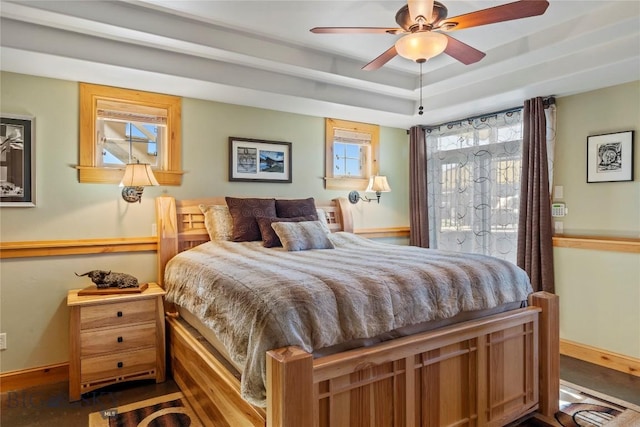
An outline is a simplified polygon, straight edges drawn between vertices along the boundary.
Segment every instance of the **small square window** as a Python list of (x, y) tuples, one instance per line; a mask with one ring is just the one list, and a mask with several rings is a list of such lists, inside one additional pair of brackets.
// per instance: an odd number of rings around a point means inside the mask
[(80, 182), (116, 183), (120, 182), (126, 164), (139, 162), (150, 164), (159, 183), (163, 185), (181, 185), (182, 170), (180, 170), (181, 98), (173, 96), (102, 86), (80, 83), (80, 161), (78, 166)]
[(326, 152), (325, 188), (330, 189), (364, 190), (368, 183), (369, 177), (378, 173), (379, 137), (379, 127), (375, 125), (359, 123), (325, 118), (326, 140), (325, 148)]

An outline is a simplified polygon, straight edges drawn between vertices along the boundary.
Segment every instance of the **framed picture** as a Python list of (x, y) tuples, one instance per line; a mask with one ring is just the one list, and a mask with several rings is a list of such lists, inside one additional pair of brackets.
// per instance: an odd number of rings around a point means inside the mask
[(0, 113), (0, 139), (1, 143), (0, 166), (0, 207), (35, 207), (35, 158), (34, 117)]
[(229, 181), (246, 181), (263, 182), (292, 183), (292, 176), (291, 143), (287, 142), (270, 141), (233, 137), (229, 137)]
[(634, 159), (633, 148), (633, 131), (622, 132), (590, 136), (587, 137), (587, 183), (627, 181), (633, 181), (633, 163)]

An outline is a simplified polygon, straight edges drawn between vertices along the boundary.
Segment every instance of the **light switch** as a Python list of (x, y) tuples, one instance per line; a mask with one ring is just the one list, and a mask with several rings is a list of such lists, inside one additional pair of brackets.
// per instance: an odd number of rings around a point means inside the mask
[(555, 221), (554, 224), (554, 234), (563, 234), (563, 222), (561, 221)]
[(553, 199), (563, 199), (563, 186), (555, 186), (554, 189)]

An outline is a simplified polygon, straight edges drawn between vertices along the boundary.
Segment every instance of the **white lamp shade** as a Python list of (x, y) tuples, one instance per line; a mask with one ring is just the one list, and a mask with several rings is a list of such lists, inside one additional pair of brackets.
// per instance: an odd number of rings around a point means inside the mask
[(120, 184), (121, 187), (135, 187), (154, 186), (158, 186), (159, 184), (154, 175), (150, 165), (148, 164), (134, 163), (136, 164), (127, 164), (126, 167), (123, 178)]
[(441, 33), (429, 31), (418, 31), (404, 36), (396, 41), (395, 46), (397, 53), (401, 56), (417, 62), (423, 62), (442, 53), (446, 49), (448, 41), (447, 37)]
[(365, 192), (390, 192), (391, 190), (387, 180), (386, 176), (375, 175), (370, 177), (369, 183), (367, 188), (366, 188)]

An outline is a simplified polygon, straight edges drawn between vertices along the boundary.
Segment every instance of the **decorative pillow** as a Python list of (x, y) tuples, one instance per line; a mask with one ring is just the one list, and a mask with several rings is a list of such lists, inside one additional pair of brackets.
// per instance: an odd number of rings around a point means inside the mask
[(269, 217), (256, 217), (261, 233), (263, 242), (263, 246), (269, 248), (282, 246), (282, 244), (271, 224), (275, 222), (291, 222), (312, 221), (316, 219), (312, 216), (302, 216), (300, 217), (287, 218)]
[(208, 206), (200, 203), (199, 207), (204, 216), (204, 223), (211, 240), (213, 241), (218, 240), (232, 240), (233, 225), (233, 221), (227, 206), (219, 205), (214, 205)]
[(326, 232), (330, 235), (331, 231), (329, 227), (329, 224), (326, 212), (322, 209), (318, 208), (316, 210), (319, 221), (321, 222), (326, 229)]
[(302, 222), (273, 222), (272, 226), (280, 240), (284, 248), (288, 251), (298, 251), (312, 249), (334, 249), (334, 244), (330, 241), (325, 229), (320, 221), (304, 221)]
[(237, 242), (262, 240), (262, 236), (257, 222), (255, 217), (276, 217), (275, 199), (255, 198), (243, 198), (225, 197), (230, 214), (233, 220), (233, 226), (232, 241)]
[(288, 218), (304, 216), (313, 216), (314, 221), (318, 219), (314, 199), (313, 197), (305, 199), (292, 199), (288, 200), (284, 199), (278, 199), (275, 201), (277, 217), (284, 218)]

